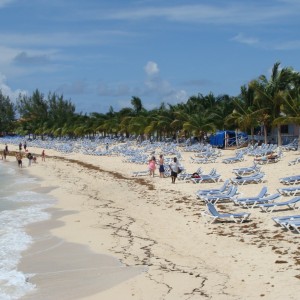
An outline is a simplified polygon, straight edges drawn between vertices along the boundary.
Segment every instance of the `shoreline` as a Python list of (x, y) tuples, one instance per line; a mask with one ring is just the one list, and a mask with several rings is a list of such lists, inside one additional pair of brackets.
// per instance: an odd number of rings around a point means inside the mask
[[(63, 226), (54, 228), (50, 231), (52, 235), (70, 242), (88, 246), (93, 252), (110, 255), (117, 258), (127, 266), (147, 267), (147, 271), (101, 292), (79, 299), (117, 299), (121, 294), (123, 299), (201, 299), (205, 297), (219, 299), (239, 299), (246, 296), (250, 299), (261, 297), (265, 299), (296, 298), (299, 291), (299, 275), (298, 264), (300, 260), (297, 248), (297, 236), (274, 226), (271, 220), (271, 215), (262, 213), (255, 209), (251, 212), (251, 221), (243, 224), (219, 223), (208, 226), (203, 224), (199, 213), (205, 206), (194, 196), (197, 189), (221, 185), (221, 183), (196, 185), (191, 183), (179, 182), (172, 186), (169, 178), (163, 179), (156, 177), (133, 178), (129, 175), (131, 171), (145, 169), (145, 166), (123, 163), (120, 157), (92, 157), (79, 154), (64, 155), (48, 150), (50, 156), (58, 156), (63, 158), (47, 157), (45, 164), (38, 159), (38, 163), (26, 169), (34, 176), (42, 177), (41, 188), (57, 187), (49, 193), (59, 200), (55, 207), (64, 211), (73, 210), (77, 213), (59, 216)], [(286, 167), (288, 162), (296, 153), (287, 153), (282, 162), (264, 167), (267, 177), (267, 183), (240, 187), (244, 194), (256, 194), (262, 185), (267, 185), (271, 193), (275, 192), (277, 179), (291, 173), (298, 173), (296, 168)], [(215, 166), (225, 180), (231, 173), (232, 168), (251, 165), (249, 156), (246, 161), (229, 166), (221, 163), (202, 166), (208, 170)], [(184, 153), (185, 158), (183, 162), (188, 170), (199, 166), (188, 162), (189, 153)], [(242, 210), (231, 205), (222, 204), (219, 208)], [(284, 211), (277, 214), (294, 214), (294, 211)], [(226, 150), (225, 156), (232, 156), (233, 152)], [(32, 152), (42, 152), (39, 148)]]

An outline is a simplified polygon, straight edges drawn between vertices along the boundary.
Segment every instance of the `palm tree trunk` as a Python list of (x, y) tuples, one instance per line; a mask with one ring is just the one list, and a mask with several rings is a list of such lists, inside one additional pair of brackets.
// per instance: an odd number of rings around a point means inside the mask
[(281, 125), (279, 125), (281, 124), (277, 125), (277, 129), (278, 141), (277, 142), (278, 146), (281, 146), (282, 145), (281, 132)]
[(264, 125), (264, 141), (266, 145), (267, 143), (267, 126)]

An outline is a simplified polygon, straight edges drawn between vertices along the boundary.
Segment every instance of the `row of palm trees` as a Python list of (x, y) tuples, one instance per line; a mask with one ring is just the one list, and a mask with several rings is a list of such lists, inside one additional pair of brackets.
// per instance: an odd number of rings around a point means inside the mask
[[(67, 136), (71, 137), (92, 136), (98, 134), (105, 135), (124, 135), (128, 137), (132, 135), (144, 137), (156, 136), (160, 140), (168, 137), (181, 136), (189, 137), (196, 136), (202, 139), (209, 133), (225, 129), (238, 129), (248, 132), (253, 136), (256, 128), (263, 127), (265, 142), (267, 142), (267, 135), (269, 131), (277, 132), (278, 144), (281, 144), (281, 125), (288, 124), (300, 124), (300, 73), (295, 71), (291, 67), (280, 69), (280, 62), (275, 62), (269, 80), (264, 74), (241, 87), (240, 95), (234, 97), (226, 95), (216, 96), (211, 93), (205, 96), (201, 94), (189, 98), (186, 103), (179, 103), (174, 105), (162, 103), (159, 107), (151, 110), (145, 109), (140, 98), (132, 96), (131, 103), (132, 107), (126, 107), (116, 112), (111, 106), (107, 113), (101, 113), (95, 112), (88, 114), (75, 113), (75, 105), (61, 96), (51, 93), (46, 97), (37, 90), (30, 96), (20, 95), (14, 108), (19, 117), (17, 120), (12, 120), (10, 130), (20, 134), (49, 135), (57, 137)], [(8, 130), (4, 127), (0, 127), (0, 132)]]

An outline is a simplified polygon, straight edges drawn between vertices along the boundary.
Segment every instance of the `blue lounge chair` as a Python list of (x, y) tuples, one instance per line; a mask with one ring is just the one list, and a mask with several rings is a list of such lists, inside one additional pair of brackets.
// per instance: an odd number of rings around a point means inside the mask
[(257, 196), (244, 197), (240, 198), (236, 198), (234, 199), (234, 203), (239, 205), (240, 203), (251, 200), (256, 200), (260, 198), (265, 197), (267, 194), (268, 189), (265, 185), (261, 190)]
[(215, 203), (217, 202), (220, 201), (232, 200), (232, 199), (237, 193), (237, 186), (230, 186), (228, 190), (224, 193), (223, 193), (208, 195), (199, 196), (200, 199), (206, 201), (204, 202)]
[(290, 221), (296, 220), (300, 220), (300, 215), (291, 215), (287, 216), (273, 217), (272, 219), (275, 223), (280, 225), (281, 226), (285, 227), (284, 223), (285, 224), (288, 223)]
[(255, 199), (250, 199), (243, 201), (235, 202), (235, 203), (240, 205), (246, 208), (253, 208), (261, 204), (272, 203), (276, 200), (279, 199), (280, 199), (281, 195), (280, 193), (277, 193), (263, 197)]
[(199, 190), (196, 192), (197, 197), (202, 196), (216, 194), (225, 192), (228, 189), (229, 185), (230, 182), (228, 178), (220, 188), (211, 189), (207, 189)]
[(261, 167), (256, 164), (253, 164), (255, 165), (249, 167), (245, 167), (234, 169), (233, 168), (233, 173), (235, 173), (235, 174), (240, 176), (249, 175), (254, 173), (259, 172), (260, 168)]
[(206, 205), (207, 209), (208, 210), (201, 213), (204, 218), (209, 218), (211, 219), (210, 224), (216, 221), (217, 220), (225, 220), (230, 221), (232, 220), (237, 223), (239, 221), (241, 223), (248, 219), (250, 215), (250, 213), (219, 213), (214, 204), (212, 203), (207, 203)]
[(277, 202), (261, 204), (258, 206), (260, 207), (262, 211), (268, 212), (268, 211), (272, 212), (275, 209), (279, 207), (287, 207), (292, 209), (296, 209), (296, 207), (298, 203), (300, 200), (300, 196), (297, 196), (287, 201), (281, 202)]
[(265, 175), (266, 174), (262, 173), (259, 172), (248, 176), (237, 176), (236, 178), (232, 178), (230, 179), (233, 184), (243, 185), (245, 184), (254, 183), (258, 183), (262, 182)]
[(281, 194), (285, 196), (295, 196), (300, 193), (300, 186), (291, 186), (293, 187), (288, 187), (278, 188), (277, 191)]
[(300, 175), (293, 175), (295, 176), (290, 176), (282, 178), (279, 179), (280, 182), (286, 185), (292, 185), (300, 183)]
[(221, 178), (220, 174), (217, 174), (216, 169), (214, 168), (209, 172), (211, 173), (205, 174), (200, 174), (200, 177), (198, 178), (191, 178), (191, 180), (193, 183), (210, 182), (219, 182)]
[(228, 164), (233, 163), (240, 162), (244, 160), (244, 156), (242, 152), (240, 152), (237, 154), (235, 155), (237, 156), (228, 158), (222, 160), (222, 162)]

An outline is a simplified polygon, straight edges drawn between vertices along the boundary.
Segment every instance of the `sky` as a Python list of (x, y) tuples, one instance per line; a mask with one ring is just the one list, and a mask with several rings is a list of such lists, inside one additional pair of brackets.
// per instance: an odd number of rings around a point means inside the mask
[(49, 92), (58, 94), (75, 104), (77, 113), (108, 112), (111, 106), (116, 111), (131, 106), (131, 97), (139, 97), (146, 109), (158, 108), (162, 103), (169, 104), (184, 103), (192, 96), (208, 94), (238, 96), (241, 87), (264, 73), (268, 78), (273, 66), (278, 60), (282, 67), (290, 67), (300, 72), (300, 0), (173, 0), (0, 0), (0, 90), (14, 102), (20, 93), (30, 95), (37, 89), (47, 97)]

